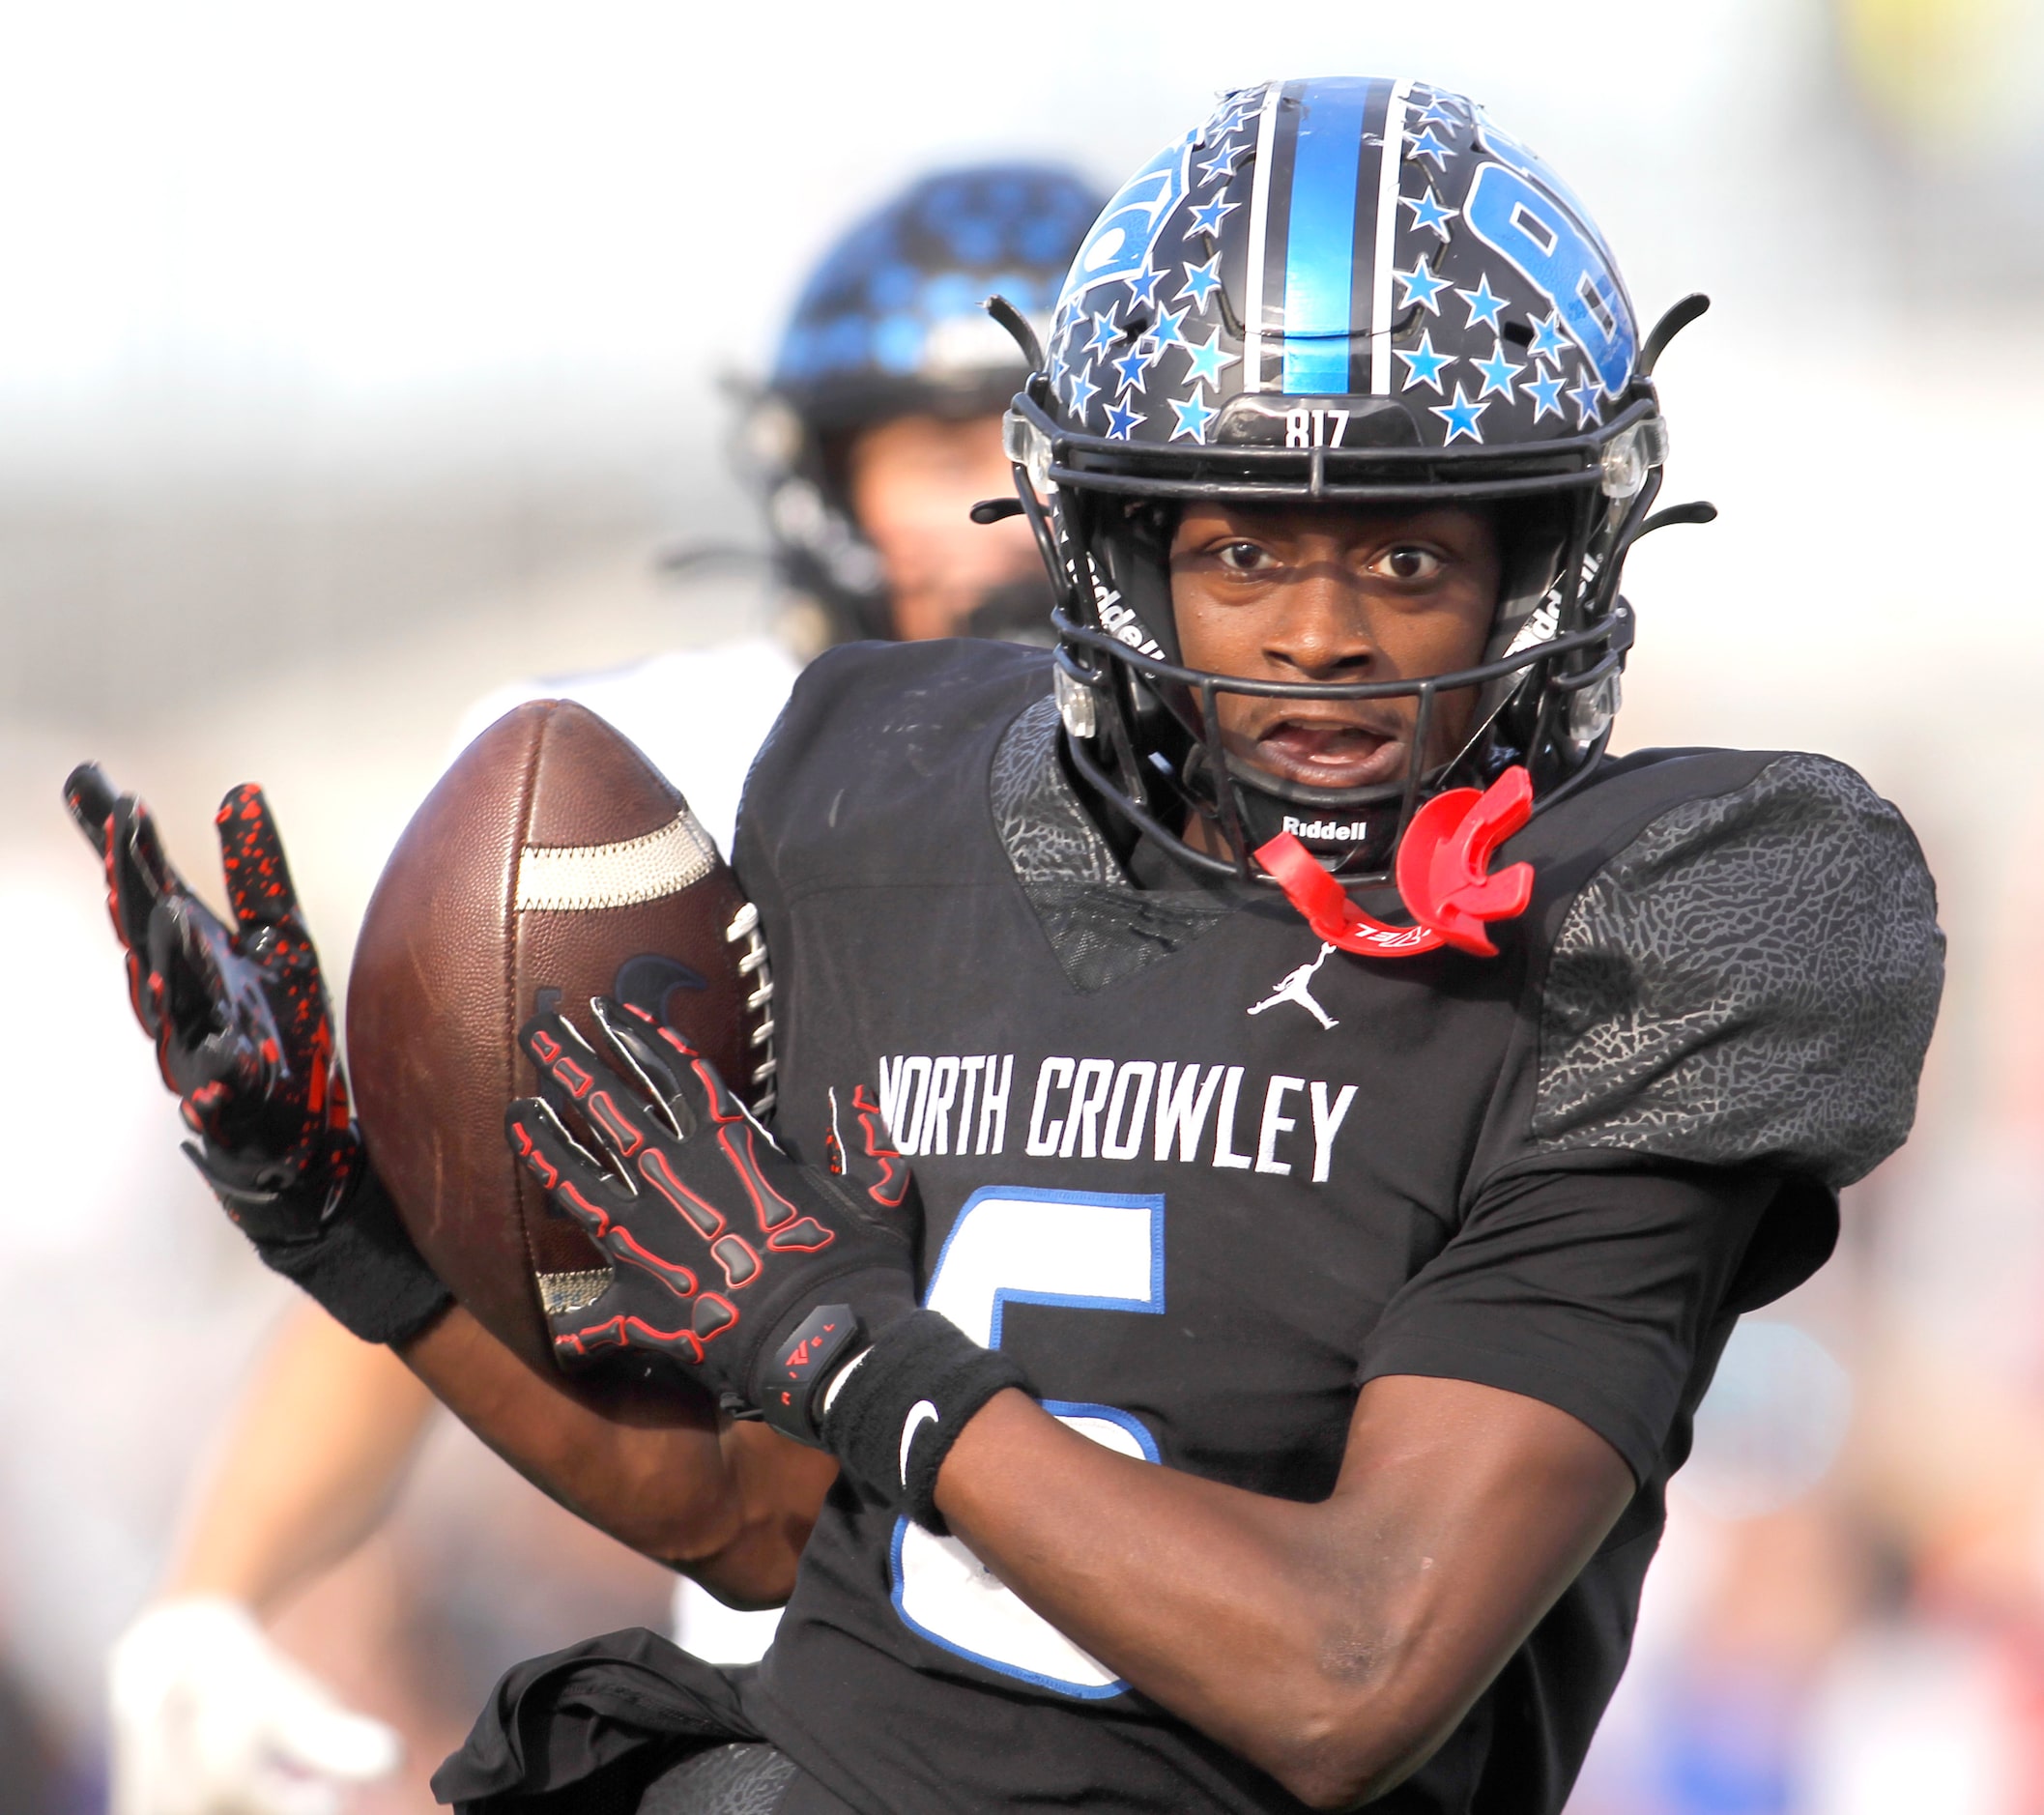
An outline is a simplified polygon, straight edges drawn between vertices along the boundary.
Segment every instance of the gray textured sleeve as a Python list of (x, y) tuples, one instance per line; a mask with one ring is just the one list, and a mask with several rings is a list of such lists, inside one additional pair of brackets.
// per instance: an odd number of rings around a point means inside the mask
[(1860, 1177), (1902, 1143), (1914, 1119), (1917, 1078), (1942, 994), (1943, 946), (1932, 880), (1908, 824), (1849, 767), (1814, 755), (1784, 755), (1742, 789), (1671, 808), (1609, 860), (1573, 900), (1557, 934), (1541, 1001), (1539, 1069), (1531, 1134), (1541, 1151), (1614, 1149), (1706, 1165), (1780, 1164), (1839, 1187)]

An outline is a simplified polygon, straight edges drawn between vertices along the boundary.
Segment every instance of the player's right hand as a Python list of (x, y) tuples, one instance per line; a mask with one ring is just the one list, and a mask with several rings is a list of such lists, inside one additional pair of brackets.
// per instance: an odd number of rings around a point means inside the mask
[(246, 784), (226, 795), (216, 819), (234, 924), (224, 924), (196, 897), (164, 854), (153, 817), (136, 795), (118, 794), (98, 765), (85, 763), (66, 782), (66, 804), (106, 868), (108, 910), (126, 954), (131, 1003), (195, 1139), (186, 1148), (235, 1219), (257, 1243), (304, 1241), (318, 1235), (343, 1200), (362, 1163), (317, 955), (301, 919), (281, 844), (259, 788)]
[(607, 1284), (585, 1304), (549, 1312), (556, 1352), (569, 1364), (619, 1345), (669, 1355), (709, 1391), (803, 1442), (820, 1445), (819, 1401), (834, 1371), (915, 1307), (908, 1180), (895, 1171), (862, 1202), (848, 1181), (795, 1163), (752, 1117), (704, 1056), (643, 1011), (598, 997), (589, 1005), (619, 1062), (617, 1068), (558, 1010), (542, 1010), (521, 1029), (521, 1046), (588, 1132), (578, 1140), (546, 1100), (522, 1099), (509, 1106), (505, 1132), (513, 1150), (560, 1209), (578, 1222), (614, 1263)]
[(400, 1743), (392, 1728), (346, 1709), (316, 1680), (270, 1642), (245, 1609), (229, 1599), (199, 1598), (165, 1602), (144, 1613), (114, 1644), (108, 1669), (112, 1756), (111, 1815), (335, 1815), (342, 1805), (342, 1787), (387, 1776), (399, 1760)]

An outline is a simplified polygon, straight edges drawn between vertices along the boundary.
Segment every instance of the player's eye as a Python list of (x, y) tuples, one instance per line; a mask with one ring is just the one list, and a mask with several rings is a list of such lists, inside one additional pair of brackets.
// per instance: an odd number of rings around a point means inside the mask
[(1216, 557), (1224, 568), (1234, 573), (1247, 574), (1266, 571), (1277, 563), (1269, 552), (1255, 543), (1245, 541), (1233, 541), (1224, 544), (1216, 551)]
[(1372, 571), (1400, 582), (1417, 583), (1432, 580), (1440, 574), (1445, 564), (1440, 557), (1431, 550), (1416, 545), (1397, 545), (1382, 553), (1372, 564)]

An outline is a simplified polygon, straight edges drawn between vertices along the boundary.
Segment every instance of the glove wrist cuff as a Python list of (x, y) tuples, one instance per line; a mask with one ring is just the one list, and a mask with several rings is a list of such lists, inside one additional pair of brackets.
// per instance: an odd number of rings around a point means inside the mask
[(864, 1354), (878, 1336), (914, 1311), (913, 1283), (906, 1271), (875, 1269), (844, 1275), (823, 1283), (817, 1293), (829, 1302), (810, 1301), (812, 1308), (761, 1351), (745, 1395), (770, 1426), (810, 1447), (826, 1447), (821, 1431), (824, 1395), (847, 1367)]
[(267, 1266), (292, 1280), (350, 1332), (365, 1341), (396, 1344), (419, 1333), (452, 1301), (450, 1293), (423, 1260), (406, 1233), (383, 1181), (365, 1160), (316, 1237), (290, 1241), (253, 1240), (254, 1250)]
[(947, 1530), (935, 1504), (936, 1483), (944, 1458), (969, 1420), (997, 1393), (1012, 1387), (1028, 1391), (1026, 1376), (1011, 1357), (974, 1342), (939, 1312), (922, 1309), (888, 1326), (853, 1363), (821, 1418), (821, 1437), (857, 1487), (935, 1533)]

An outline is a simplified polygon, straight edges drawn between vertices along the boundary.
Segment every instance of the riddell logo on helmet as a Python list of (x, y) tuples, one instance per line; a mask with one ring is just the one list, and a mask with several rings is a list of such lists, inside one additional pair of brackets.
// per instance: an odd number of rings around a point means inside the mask
[(1165, 652), (1148, 635), (1133, 608), (1119, 602), (1119, 593), (1109, 592), (1101, 602), (1098, 612), (1102, 627), (1125, 645), (1156, 659), (1163, 659)]
[(1355, 842), (1366, 838), (1369, 829), (1367, 821), (1340, 822), (1324, 820), (1304, 821), (1288, 815), (1283, 820), (1282, 830), (1298, 838), (1339, 842)]

